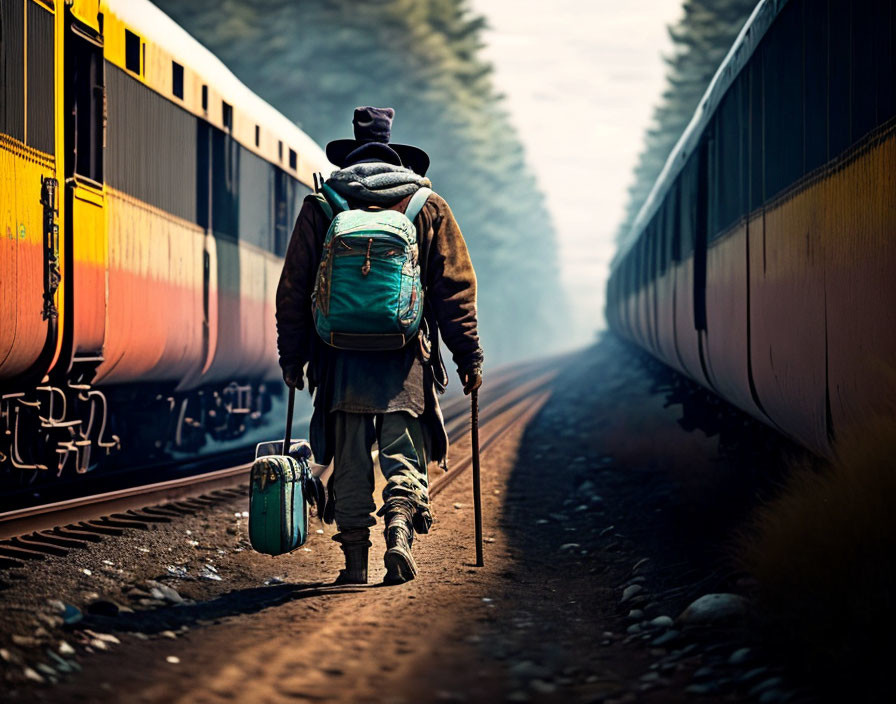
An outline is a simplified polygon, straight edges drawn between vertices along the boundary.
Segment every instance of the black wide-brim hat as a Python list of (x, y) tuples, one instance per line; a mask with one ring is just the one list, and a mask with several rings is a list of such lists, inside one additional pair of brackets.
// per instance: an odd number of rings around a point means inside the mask
[(326, 155), (330, 162), (342, 168), (361, 161), (384, 161), (388, 163), (395, 163), (397, 158), (402, 166), (409, 168), (420, 176), (424, 176), (430, 164), (430, 158), (425, 151), (415, 146), (394, 143), (390, 142), (391, 126), (395, 111), (391, 108), (377, 108), (368, 106), (355, 108), (353, 120), (353, 128), (355, 139), (345, 139), (333, 140), (326, 145)]

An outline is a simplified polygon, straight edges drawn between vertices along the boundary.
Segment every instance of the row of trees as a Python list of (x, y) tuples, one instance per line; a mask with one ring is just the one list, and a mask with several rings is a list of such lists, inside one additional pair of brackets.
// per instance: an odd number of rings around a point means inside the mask
[(493, 84), (491, 66), (481, 58), (483, 19), (470, 13), (466, 0), (282, 0), (195, 0), (187, 4), (173, 0), (156, 0), (157, 4), (223, 60), (251, 88), (291, 118), (319, 143), (351, 135), (351, 118), (355, 105), (394, 106), (393, 141), (415, 144), (427, 150), (432, 158), (431, 177), (435, 189), (449, 201), (467, 238), (479, 280), (481, 331), (488, 362), (497, 363), (552, 349), (566, 324), (552, 223), (519, 141)]
[(684, 0), (682, 18), (668, 29), (674, 47), (667, 58), (666, 86), (654, 110), (651, 123), (645, 133), (644, 146), (635, 167), (624, 218), (619, 228), (618, 239), (625, 237), (676, 143), (689, 122), (712, 78), (756, 4), (756, 0)]

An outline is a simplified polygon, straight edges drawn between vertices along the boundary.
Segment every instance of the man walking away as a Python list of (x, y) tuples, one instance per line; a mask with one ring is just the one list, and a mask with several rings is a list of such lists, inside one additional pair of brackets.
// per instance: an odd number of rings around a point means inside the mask
[[(369, 529), (375, 525), (373, 442), (378, 443), (380, 468), (386, 481), (382, 494), (386, 544), (386, 584), (413, 580), (418, 570), (411, 552), (414, 533), (427, 533), (432, 521), (427, 467), (430, 462), (445, 464), (448, 441), (437, 397), (449, 382), (439, 351), (439, 336), (446, 342), (467, 395), (480, 386), (483, 355), (479, 343), (476, 306), (476, 278), (463, 236), (446, 201), (430, 190), (428, 154), (416, 147), (390, 143), (394, 109), (361, 106), (354, 111), (354, 139), (335, 140), (327, 145), (327, 158), (339, 167), (324, 184), (324, 195), (306, 197), (290, 240), (277, 293), (277, 326), (280, 363), (286, 385), (302, 389), (307, 375), (309, 392), (314, 392), (314, 407), (309, 436), (317, 463), (334, 463), (325, 520), (335, 520), (346, 565), (335, 582), (342, 584), (367, 584)], [(382, 314), (387, 296), (367, 296), (386, 284), (389, 272), (399, 272), (397, 328), (388, 332), (364, 328)], [(393, 231), (406, 239), (388, 240)]]

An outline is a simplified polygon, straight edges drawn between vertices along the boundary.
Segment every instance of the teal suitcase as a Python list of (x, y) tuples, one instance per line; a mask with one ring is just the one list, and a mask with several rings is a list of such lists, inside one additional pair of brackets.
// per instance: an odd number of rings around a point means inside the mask
[[(304, 544), (308, 535), (308, 504), (317, 505), (321, 514), (323, 488), (319, 480), (312, 473), (310, 467), (311, 450), (307, 443), (303, 441), (291, 444), (290, 439), (294, 401), (294, 389), (290, 389), (286, 436), (282, 444), (262, 443), (258, 446), (250, 477), (249, 516), (249, 538), (253, 549), (263, 554), (278, 555), (288, 553)], [(267, 454), (279, 450), (282, 454)]]

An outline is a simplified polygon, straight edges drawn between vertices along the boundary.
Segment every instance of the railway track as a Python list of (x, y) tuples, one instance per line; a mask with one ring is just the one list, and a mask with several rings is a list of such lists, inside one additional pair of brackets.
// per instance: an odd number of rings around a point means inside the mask
[[(240, 464), (220, 470), (0, 513), (0, 571), (24, 566), (25, 562), (64, 554), (73, 549), (86, 548), (108, 536), (120, 535), (127, 530), (147, 530), (154, 524), (170, 522), (180, 517), (245, 496), (248, 489), (246, 480), (251, 464)], [(547, 387), (557, 374), (556, 364), (542, 362), (518, 365), (498, 373), (482, 391), (481, 451), (486, 452), (508, 434), (529, 422), (548, 399), (550, 392)], [(447, 398), (442, 407), (450, 442), (455, 443), (467, 434), (469, 429), (469, 399), (463, 395)], [(469, 452), (454, 458), (447, 472), (433, 478), (430, 491), (433, 498), (471, 466), (473, 456)]]

